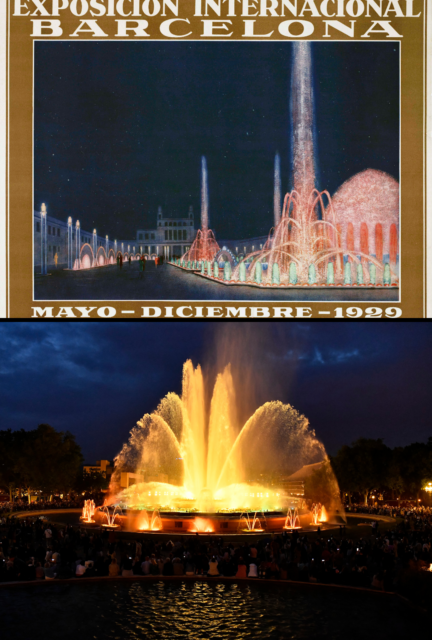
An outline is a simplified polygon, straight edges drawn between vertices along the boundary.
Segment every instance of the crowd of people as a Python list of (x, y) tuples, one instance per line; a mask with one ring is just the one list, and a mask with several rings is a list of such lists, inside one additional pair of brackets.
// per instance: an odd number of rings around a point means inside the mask
[(223, 538), (199, 535), (164, 541), (158, 538), (142, 535), (135, 541), (111, 531), (57, 525), (33, 516), (2, 518), (0, 526), (0, 582), (70, 578), (134, 576), (196, 576), (276, 579), (371, 588), (384, 591), (404, 591), (407, 575), (424, 573), (432, 564), (432, 510), (427, 508), (408, 509), (393, 528), (387, 530), (386, 524), (371, 520), (367, 529), (362, 522), (361, 537), (349, 533), (351, 529), (308, 533), (297, 531), (236, 542), (226, 542)]
[[(147, 258), (143, 255), (133, 258), (139, 261), (139, 265), (140, 277), (142, 277), (145, 271)], [(123, 254), (119, 253), (116, 260), (118, 267), (122, 268), (124, 261), (127, 261), (130, 267), (132, 263), (132, 256), (130, 255), (127, 257), (123, 258)], [(152, 259), (156, 267), (163, 264), (164, 260), (164, 256), (154, 256)]]
[(370, 515), (381, 515), (397, 518), (395, 517), (400, 517), (404, 518), (408, 513), (427, 513), (430, 508), (422, 505), (414, 506), (410, 501), (399, 505), (381, 504), (376, 505), (376, 504), (361, 505), (355, 504), (345, 506), (345, 511), (347, 514), (354, 513), (362, 513)]
[(68, 499), (40, 500), (30, 503), (25, 499), (16, 499), (13, 501), (0, 502), (0, 517), (5, 519), (8, 514), (21, 511), (38, 511), (55, 509), (82, 508), (85, 498), (77, 497), (74, 499)]

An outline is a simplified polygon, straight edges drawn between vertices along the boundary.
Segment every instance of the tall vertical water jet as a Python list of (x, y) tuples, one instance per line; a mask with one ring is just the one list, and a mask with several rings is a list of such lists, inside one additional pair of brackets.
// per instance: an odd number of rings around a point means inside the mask
[(291, 89), (293, 134), (293, 187), (299, 193), (302, 200), (306, 200), (315, 187), (313, 126), (313, 98), (312, 75), (311, 43), (306, 41), (293, 43), (293, 63)]
[(278, 152), (275, 156), (274, 167), (274, 227), (276, 228), (280, 221), (281, 215), (281, 187), (280, 164), (280, 157)]
[[(232, 278), (238, 282), (243, 260), (249, 262), (246, 282), (265, 286), (272, 283), (273, 265), (277, 263), (280, 273), (280, 283), (286, 286), (304, 285), (325, 286), (329, 284), (348, 284), (344, 266), (345, 258), (353, 263), (354, 274), (360, 264), (372, 264), (383, 274), (386, 267), (382, 256), (373, 255), (366, 239), (373, 236), (373, 230), (366, 227), (379, 219), (381, 225), (385, 219), (392, 221), (390, 229), (393, 242), (389, 242), (390, 274), (385, 281), (396, 279), (397, 257), (397, 231), (398, 210), (394, 204), (398, 190), (398, 183), (381, 172), (368, 170), (348, 181), (335, 196), (336, 208), (328, 191), (319, 191), (315, 186), (316, 179), (314, 147), (314, 101), (312, 67), (312, 47), (310, 41), (293, 42), (293, 51), (290, 112), (292, 125), (292, 190), (285, 195), (281, 215), (278, 222), (277, 206), (277, 182), (280, 177), (280, 169), (277, 156), (275, 160), (274, 232), (270, 234), (263, 248), (248, 254), (236, 267)], [(268, 264), (262, 278), (253, 277), (261, 272), (261, 264)], [(350, 280), (350, 285), (362, 286), (358, 279)], [(358, 229), (356, 238), (348, 232), (350, 228)], [(330, 263), (333, 274), (327, 283)], [(358, 224), (360, 218), (363, 225)]]
[(209, 224), (208, 203), (208, 184), (207, 167), (206, 158), (202, 155), (201, 162), (201, 230), (207, 233)]
[(189, 262), (193, 263), (197, 263), (197, 269), (203, 260), (211, 262), (220, 249), (217, 243), (213, 232), (209, 227), (209, 205), (207, 160), (203, 155), (201, 158), (201, 227), (198, 231), (192, 245), (188, 251), (183, 255), (182, 259), (187, 263), (189, 268)]

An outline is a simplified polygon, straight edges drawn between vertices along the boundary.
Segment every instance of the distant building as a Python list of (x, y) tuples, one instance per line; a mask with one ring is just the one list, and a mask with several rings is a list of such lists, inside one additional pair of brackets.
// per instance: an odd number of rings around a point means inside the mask
[[(156, 227), (148, 229), (138, 229), (136, 233), (136, 239), (113, 240), (106, 236), (98, 236), (96, 230), (90, 231), (85, 230), (78, 221), (71, 217), (63, 221), (45, 213), (46, 221), (46, 249), (47, 267), (52, 268), (56, 263), (59, 268), (71, 268), (77, 259), (89, 254), (98, 259), (103, 256), (102, 264), (108, 262), (115, 263), (117, 254), (122, 254), (125, 260), (129, 257), (143, 255), (150, 259), (163, 255), (166, 260), (174, 256), (181, 257), (190, 247), (196, 235), (193, 210), (190, 206), (187, 215), (183, 217), (164, 217), (160, 206), (157, 215)], [(42, 229), (42, 212), (34, 210), (34, 267), (37, 271), (41, 267)], [(89, 267), (93, 266), (90, 259)]]
[[(68, 227), (68, 220), (63, 221), (48, 214), (46, 218), (47, 228), (47, 265), (52, 268), (55, 264), (55, 257), (57, 254), (57, 266), (60, 268), (67, 268), (69, 256), (73, 265), (73, 263), (82, 250), (85, 245), (93, 247), (97, 250), (101, 249), (114, 252), (121, 249), (121, 242), (112, 241), (107, 239), (83, 228), (79, 227), (79, 235), (77, 239), (76, 221)], [(41, 264), (41, 211), (34, 211), (34, 268), (40, 268)], [(71, 241), (68, 246), (68, 231), (71, 235)], [(77, 247), (78, 238), (80, 246)], [(71, 250), (73, 255), (68, 255)]]
[(144, 477), (142, 474), (138, 474), (129, 472), (121, 472), (120, 483), (121, 488), (127, 488), (135, 484), (141, 483), (144, 481)]
[(172, 257), (181, 257), (190, 247), (196, 235), (196, 230), (194, 224), (194, 217), (192, 205), (189, 208), (188, 214), (184, 217), (167, 217), (163, 215), (162, 209), (159, 205), (157, 216), (157, 227), (153, 229), (137, 229), (136, 242), (139, 248), (140, 253), (150, 257), (154, 254), (163, 255), (166, 260)]
[(104, 478), (110, 479), (113, 472), (114, 468), (111, 462), (107, 460), (101, 460), (96, 462), (96, 465), (84, 465), (83, 470), (83, 474), (100, 473)]
[[(95, 229), (91, 231), (85, 230), (76, 219), (69, 218), (63, 221), (48, 214), (45, 207), (46, 233), (46, 256), (47, 268), (52, 269), (56, 263), (58, 268), (72, 268), (75, 263), (81, 261), (81, 268), (88, 268), (93, 265), (93, 258), (100, 265), (108, 263), (115, 264), (118, 255), (122, 254), (124, 260), (143, 256), (151, 260), (158, 256), (162, 256), (166, 259), (183, 256), (190, 248), (197, 233), (192, 205), (184, 217), (170, 217), (164, 214), (159, 205), (155, 228), (137, 229), (135, 239), (112, 240), (107, 236), (99, 236)], [(236, 262), (247, 255), (261, 250), (268, 239), (266, 235), (251, 238), (236, 240), (217, 240), (221, 248), (216, 257), (219, 263), (226, 261)], [(34, 210), (34, 269), (39, 272), (42, 262), (41, 254), (42, 242), (42, 213)], [(90, 255), (87, 265), (83, 267), (86, 257)]]
[(321, 462), (305, 465), (290, 476), (280, 478), (279, 483), (280, 486), (288, 495), (304, 497), (305, 482), (314, 472), (319, 470), (325, 462), (323, 461), (319, 461)]

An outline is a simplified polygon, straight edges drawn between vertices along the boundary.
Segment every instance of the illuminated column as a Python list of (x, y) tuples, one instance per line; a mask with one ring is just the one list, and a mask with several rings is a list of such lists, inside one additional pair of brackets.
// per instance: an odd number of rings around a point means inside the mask
[(281, 188), (280, 165), (280, 157), (277, 152), (275, 156), (274, 167), (274, 225), (275, 227), (279, 224), (281, 216)]
[(93, 247), (93, 266), (96, 266), (97, 262), (97, 257), (96, 259), (97, 253), (97, 232), (95, 228), (93, 231), (93, 243), (92, 241)]
[(115, 238), (114, 242), (114, 246), (115, 260), (117, 259), (117, 241)]
[(109, 261), (108, 257), (109, 251), (109, 237), (110, 236), (106, 235), (105, 242), (106, 260), (105, 260), (107, 264)]
[(124, 244), (122, 241), (121, 246), (121, 252), (123, 256), (124, 250)]
[(67, 247), (68, 255), (68, 269), (72, 269), (73, 267), (73, 255), (72, 224), (72, 217), (68, 217), (67, 230), (67, 237), (68, 249)]
[(201, 162), (201, 225), (202, 231), (207, 231), (209, 224), (208, 199), (208, 179), (206, 158), (202, 155)]
[(41, 213), (40, 211), (41, 219), (41, 275), (47, 275), (47, 214), (46, 205), (43, 203), (41, 207)]
[(81, 248), (80, 231), (80, 223), (78, 219), (76, 222), (75, 237), (76, 243), (76, 268), (80, 270), (80, 252)]
[(386, 224), (382, 226), (383, 239), (383, 260), (386, 264), (387, 261), (388, 263), (390, 251), (390, 228), (388, 224)]

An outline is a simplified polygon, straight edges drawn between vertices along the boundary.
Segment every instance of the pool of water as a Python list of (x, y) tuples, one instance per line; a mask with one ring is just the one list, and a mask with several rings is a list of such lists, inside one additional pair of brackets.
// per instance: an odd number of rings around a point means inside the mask
[(149, 261), (141, 280), (138, 261), (119, 269), (116, 265), (93, 269), (86, 269), (78, 271), (60, 269), (52, 270), (51, 277), (45, 277), (35, 274), (35, 300), (129, 300), (133, 301), (182, 300), (215, 300), (228, 301), (233, 300), (256, 301), (376, 301), (398, 301), (399, 291), (394, 288), (371, 290), (367, 288), (355, 289), (341, 287), (340, 289), (321, 289), (312, 287), (276, 290), (269, 288), (259, 289), (247, 286), (238, 287), (226, 286), (220, 283), (208, 280), (168, 264), (156, 267), (153, 261)]
[(8, 640), (38, 638), (131, 640), (144, 638), (148, 640), (173, 640), (187, 638), (193, 640), (311, 639), (320, 640), (391, 638), (419, 637), (425, 622), (422, 616), (395, 597), (355, 591), (257, 583), (246, 584), (211, 582), (141, 582), (120, 581), (67, 583), (5, 589), (0, 589), (0, 603), (2, 636)]

